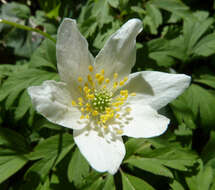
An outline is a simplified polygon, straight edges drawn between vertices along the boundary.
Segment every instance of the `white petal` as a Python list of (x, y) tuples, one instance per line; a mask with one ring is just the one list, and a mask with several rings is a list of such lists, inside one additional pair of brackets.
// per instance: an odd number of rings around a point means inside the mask
[(71, 104), (72, 98), (70, 93), (67, 89), (65, 83), (52, 81), (46, 81), (40, 86), (33, 86), (28, 88), (28, 92), (32, 100), (32, 102), (35, 107), (37, 111), (51, 122), (70, 128), (75, 129), (81, 129), (86, 126), (86, 123), (84, 123), (84, 120), (81, 124), (79, 121), (81, 114), (79, 110), (73, 106)]
[(136, 60), (136, 36), (141, 32), (142, 28), (142, 24), (140, 20), (138, 19), (132, 19), (127, 22), (117, 31), (113, 34), (105, 44), (103, 48), (96, 57), (95, 62), (95, 66), (98, 72), (103, 69), (105, 70), (105, 76), (111, 79), (113, 78), (113, 75), (116, 71), (119, 75), (119, 79), (120, 79), (126, 76), (130, 73), (131, 69), (134, 65)]
[(91, 129), (87, 130), (83, 129), (84, 130), (74, 130), (73, 134), (75, 142), (79, 148), (81, 153), (82, 153), (92, 167), (96, 170), (100, 172), (104, 172), (107, 171), (112, 174), (116, 173), (125, 155), (125, 148), (121, 137), (113, 137), (113, 139), (109, 139), (108, 141), (101, 135), (96, 131)]
[(130, 113), (127, 117), (127, 118), (128, 119), (124, 118), (126, 120), (123, 129), (123, 135), (124, 135), (137, 138), (148, 138), (160, 135), (165, 132), (167, 128), (169, 123), (169, 119), (159, 114), (149, 106), (137, 104), (130, 104), (129, 106), (131, 109)]
[(89, 73), (88, 68), (88, 66), (93, 64), (93, 59), (91, 54), (89, 53), (88, 48), (88, 44), (86, 40), (80, 33), (77, 27), (76, 22), (74, 19), (65, 18), (59, 27), (58, 32), (56, 49), (57, 59), (57, 64), (59, 72), (61, 79), (67, 83), (71, 86), (73, 86), (77, 84), (77, 80), (79, 76), (83, 78), (83, 80), (85, 80), (88, 73)]
[(151, 71), (142, 71), (144, 72), (139, 72), (129, 75), (129, 78), (128, 83), (122, 88), (128, 89), (129, 93), (134, 92), (137, 94), (135, 97), (130, 97), (128, 98), (130, 102), (138, 102), (141, 104), (146, 104), (157, 110), (166, 105), (173, 100), (178, 96), (183, 93), (185, 89), (189, 86), (191, 79), (192, 78), (188, 76), (183, 74), (170, 74), (161, 72)]

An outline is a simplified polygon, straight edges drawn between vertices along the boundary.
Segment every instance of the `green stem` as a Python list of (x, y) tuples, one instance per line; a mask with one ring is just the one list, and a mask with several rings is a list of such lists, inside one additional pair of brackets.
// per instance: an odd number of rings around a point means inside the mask
[(24, 25), (20, 24), (10, 21), (4, 19), (0, 19), (0, 23), (2, 23), (10, 25), (17, 28), (29, 31), (33, 31), (36, 32), (49, 39), (56, 43), (56, 40), (49, 35), (49, 34), (42, 31), (36, 28), (29, 27)]

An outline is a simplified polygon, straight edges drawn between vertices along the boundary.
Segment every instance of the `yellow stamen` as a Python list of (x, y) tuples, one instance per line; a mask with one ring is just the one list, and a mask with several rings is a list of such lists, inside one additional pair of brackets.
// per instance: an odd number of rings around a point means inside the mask
[(131, 93), (130, 96), (136, 96), (136, 93)]
[(124, 84), (124, 81), (120, 81), (119, 84), (121, 86), (125, 85)]
[(104, 75), (104, 69), (102, 69), (101, 72), (102, 75)]
[(84, 112), (84, 108), (82, 106), (81, 111)]
[(83, 115), (81, 115), (80, 119), (84, 119), (86, 117)]
[(117, 131), (117, 135), (118, 133), (119, 135), (123, 134), (123, 130), (121, 129), (117, 129), (116, 133)]
[(75, 106), (78, 104), (73, 100), (72, 101), (72, 105)]
[(118, 82), (114, 82), (113, 88), (117, 88), (118, 84)]
[(110, 82), (109, 78), (106, 78), (105, 82), (108, 84)]
[(97, 78), (95, 79), (99, 79), (101, 75), (100, 73), (96, 73), (95, 77)]
[(125, 77), (124, 80), (125, 83), (128, 79), (128, 77)]
[(97, 116), (98, 115), (98, 111), (94, 110), (92, 113), (93, 116)]
[(86, 115), (86, 119), (89, 119), (89, 115)]
[(114, 79), (116, 79), (118, 77), (118, 73), (114, 73)]
[(91, 66), (88, 66), (89, 71), (92, 72), (93, 70), (93, 66), (89, 65)]
[(78, 81), (81, 83), (83, 80), (83, 78), (82, 77), (78, 77)]

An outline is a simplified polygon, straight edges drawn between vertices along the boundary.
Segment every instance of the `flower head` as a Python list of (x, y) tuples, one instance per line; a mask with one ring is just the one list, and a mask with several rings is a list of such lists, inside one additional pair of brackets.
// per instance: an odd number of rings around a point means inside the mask
[(129, 74), (135, 63), (136, 55), (136, 37), (142, 29), (142, 24), (140, 20), (136, 19), (132, 19), (127, 22), (117, 31), (111, 36), (97, 56), (94, 58), (88, 50), (88, 45), (86, 40), (80, 33), (77, 27), (75, 20), (69, 19), (64, 19), (58, 31), (57, 46), (57, 63), (58, 69), (62, 82), (46, 81), (40, 86), (34, 86), (27, 88), (36, 110), (50, 121), (69, 128), (73, 129), (74, 139), (81, 152), (85, 157), (93, 168), (101, 172), (107, 171), (112, 174), (117, 171), (125, 155), (125, 148), (121, 136), (124, 135), (137, 138), (141, 137), (145, 138), (157, 136), (161, 134), (166, 130), (170, 120), (164, 116), (157, 113), (158, 110), (174, 99), (184, 91), (188, 86), (190, 82), (190, 77), (182, 74), (170, 74), (152, 71), (146, 71)]

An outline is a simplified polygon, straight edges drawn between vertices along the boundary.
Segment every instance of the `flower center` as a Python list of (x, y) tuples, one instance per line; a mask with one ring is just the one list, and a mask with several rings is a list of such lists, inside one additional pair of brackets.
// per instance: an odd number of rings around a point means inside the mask
[[(118, 87), (123, 86), (128, 79), (127, 77), (120, 81), (117, 80), (118, 76), (115, 72), (113, 76), (114, 80), (111, 87), (107, 89), (107, 86), (110, 82), (110, 80), (104, 76), (104, 70), (100, 70), (102, 71), (93, 75), (87, 75), (87, 82), (83, 85), (83, 78), (78, 76), (78, 80), (80, 84), (79, 90), (83, 97), (79, 97), (76, 101), (72, 100), (72, 105), (78, 107), (82, 114), (80, 119), (91, 119), (96, 122), (98, 126), (101, 126), (104, 130), (108, 129), (108, 122), (115, 118), (119, 119), (120, 117), (119, 111), (123, 108), (125, 108), (125, 110), (128, 114), (132, 109), (129, 107), (123, 107), (123, 106), (127, 99), (129, 95), (134, 96), (137, 94), (133, 93), (129, 94), (127, 90), (121, 90), (119, 94), (114, 97), (113, 93)], [(120, 129), (116, 129), (117, 134), (121, 134), (124, 132)], [(92, 74), (93, 70), (93, 66), (89, 66), (89, 70)]]
[(107, 92), (106, 90), (95, 90), (94, 95), (94, 97), (92, 101), (91, 102), (92, 107), (95, 111), (96, 110), (101, 113), (105, 111), (105, 109), (111, 106), (111, 100), (112, 94)]

